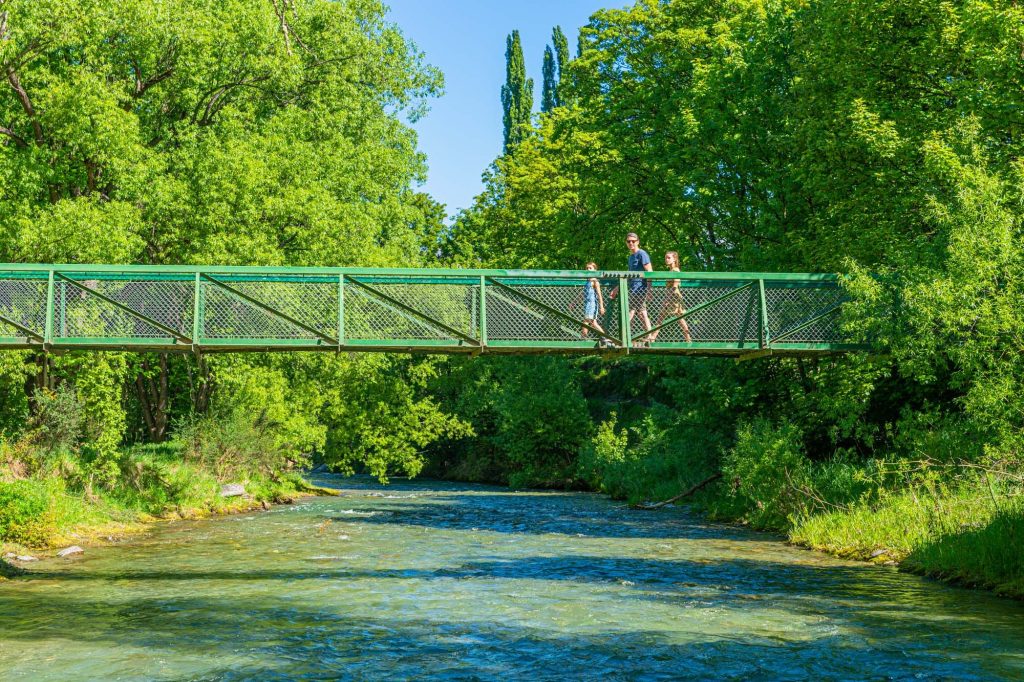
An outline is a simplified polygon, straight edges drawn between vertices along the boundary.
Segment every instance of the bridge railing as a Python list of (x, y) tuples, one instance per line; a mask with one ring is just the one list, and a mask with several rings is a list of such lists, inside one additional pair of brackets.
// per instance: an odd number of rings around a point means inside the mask
[[(496, 270), (224, 267), (0, 264), (0, 348), (72, 349), (203, 352), (293, 350), (461, 352), (465, 353), (618, 352), (743, 355), (750, 353), (827, 353), (858, 349), (844, 336), (839, 314), (846, 297), (835, 275), (759, 273), (656, 273)], [(593, 321), (585, 320), (584, 288), (595, 278), (601, 286), (605, 311)]]

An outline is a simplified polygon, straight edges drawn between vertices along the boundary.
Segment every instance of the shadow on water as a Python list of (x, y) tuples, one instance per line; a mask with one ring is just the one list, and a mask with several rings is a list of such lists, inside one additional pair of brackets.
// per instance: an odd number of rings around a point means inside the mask
[[(436, 568), (353, 569), (329, 566), (335, 559), (305, 558), (311, 568), (283, 569), (268, 568), (208, 570), (169, 567), (165, 570), (124, 570), (80, 572), (31, 571), (31, 580), (67, 582), (109, 582), (146, 589), (145, 582), (189, 583), (278, 582), (290, 584), (303, 581), (346, 584), (356, 581), (472, 581), (557, 581), (622, 587), (627, 598), (642, 599), (694, 608), (739, 609), (782, 608), (797, 614), (825, 614), (839, 622), (883, 625), (897, 622), (913, 631), (918, 623), (937, 622), (954, 615), (960, 625), (981, 619), (988, 627), (1024, 625), (1024, 609), (1007, 608), (1005, 620), (989, 612), (972, 613), (964, 609), (964, 592), (882, 569), (871, 570), (858, 566), (814, 565), (747, 559), (712, 560), (658, 559), (579, 555), (563, 555), (551, 557), (487, 558)], [(7, 603), (17, 603), (19, 594), (13, 594)], [(25, 596), (26, 602), (37, 597)]]
[[(583, 502), (579, 507), (555, 506), (545, 503), (553, 495), (545, 493), (505, 493), (477, 493), (467, 497), (445, 494), (395, 500), (398, 504), (367, 504), (365, 500), (355, 508), (361, 516), (354, 517), (334, 512), (326, 512), (322, 518), (337, 522), (353, 522), (390, 525), (395, 524), (437, 529), (479, 531), (522, 534), (556, 534), (600, 538), (670, 539), (675, 538), (702, 539), (727, 539), (737, 541), (776, 543), (782, 538), (768, 533), (757, 533), (737, 527), (704, 522), (681, 509), (664, 510), (657, 512), (630, 509), (624, 505), (611, 508), (603, 497), (590, 500), (584, 495), (573, 496)], [(359, 502), (361, 497), (346, 498)]]
[[(684, 632), (687, 641), (673, 640), (663, 632), (633, 627), (557, 630), (517, 622), (437, 617), (352, 616), (342, 605), (314, 610), (296, 605), (293, 600), (255, 600), (206, 597), (80, 599), (68, 593), (53, 596), (43, 608), (0, 634), (0, 640), (57, 638), (65, 642), (88, 642), (95, 645), (140, 648), (154, 653), (171, 652), (206, 659), (209, 664), (197, 679), (321, 679), (335, 675), (361, 679), (406, 679), (426, 674), (435, 679), (594, 679), (603, 675), (616, 679), (752, 679), (806, 679), (809, 675), (880, 679), (923, 679), (913, 672), (920, 666), (932, 672), (925, 679), (996, 679), (949, 655), (953, 652), (922, 650), (920, 632), (910, 629), (874, 631), (880, 642), (829, 633), (796, 641), (765, 635)], [(864, 628), (883, 627), (882, 618)]]

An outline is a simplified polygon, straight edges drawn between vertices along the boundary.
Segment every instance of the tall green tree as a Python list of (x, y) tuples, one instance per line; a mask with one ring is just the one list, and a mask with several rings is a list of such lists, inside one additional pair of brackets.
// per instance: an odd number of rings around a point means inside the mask
[(560, 26), (555, 26), (552, 33), (552, 45), (545, 47), (543, 66), (543, 81), (541, 110), (546, 113), (558, 106), (562, 106), (565, 102), (565, 94), (562, 81), (566, 74), (566, 69), (570, 60), (568, 41)]
[(543, 76), (542, 89), (541, 112), (548, 113), (558, 105), (558, 76), (557, 67), (553, 51), (550, 46), (545, 46), (542, 71)]
[(525, 138), (531, 123), (533, 104), (533, 80), (527, 77), (519, 31), (515, 30), (507, 37), (506, 58), (506, 81), (501, 90), (501, 98), (503, 109), (504, 137), (503, 153), (508, 154)]
[(555, 26), (552, 35), (552, 42), (554, 51), (555, 63), (557, 70), (557, 76), (555, 92), (555, 98), (556, 106), (562, 106), (566, 104), (566, 95), (564, 85), (568, 65), (571, 59), (569, 51), (568, 39), (560, 26)]
[[(0, 261), (287, 265), (414, 265), (429, 257), (429, 245), (437, 240), (437, 205), (412, 189), (425, 175), (425, 163), (408, 120), (420, 115), (425, 99), (439, 92), (442, 80), (388, 19), (379, 0), (276, 2), (263, 0), (75, 0), (0, 0)], [(407, 385), (406, 373), (422, 371), (416, 363), (339, 358), (328, 361), (255, 355), (235, 358), (136, 357), (54, 358), (45, 376), (76, 388), (86, 405), (91, 439), (109, 450), (124, 435), (161, 441), (178, 418), (192, 410), (266, 409), (306, 450), (329, 447), (347, 427), (335, 408), (360, 380), (347, 385), (336, 378), (371, 373), (383, 382)], [(395, 389), (425, 425), (442, 413), (432, 403)], [(399, 452), (387, 465), (400, 468), (417, 457), (415, 449)], [(26, 398), (0, 395), (0, 405), (26, 407)], [(0, 391), (20, 390), (16, 382), (3, 379)], [(0, 430), (21, 428), (16, 414)], [(382, 417), (376, 425), (383, 431), (396, 429)], [(343, 419), (364, 419), (354, 407)], [(374, 410), (371, 400), (347, 403)]]

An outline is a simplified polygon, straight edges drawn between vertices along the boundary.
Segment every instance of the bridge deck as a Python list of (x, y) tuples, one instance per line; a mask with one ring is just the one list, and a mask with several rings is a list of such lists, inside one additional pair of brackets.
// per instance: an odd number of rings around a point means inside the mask
[[(845, 296), (834, 274), (597, 272), (606, 299), (606, 312), (584, 338), (583, 288), (593, 273), (574, 271), (415, 269), (303, 268), (0, 264), (0, 349), (171, 351), (186, 352), (294, 351), (400, 351), (446, 353), (645, 353), (698, 355), (825, 354), (862, 349), (844, 338), (838, 315)], [(646, 304), (655, 332), (644, 330), (639, 314), (627, 325), (629, 309)], [(668, 280), (679, 280), (683, 310), (678, 309)], [(687, 343), (679, 319), (686, 319), (693, 339)], [(649, 280), (646, 298), (638, 295), (639, 279)]]

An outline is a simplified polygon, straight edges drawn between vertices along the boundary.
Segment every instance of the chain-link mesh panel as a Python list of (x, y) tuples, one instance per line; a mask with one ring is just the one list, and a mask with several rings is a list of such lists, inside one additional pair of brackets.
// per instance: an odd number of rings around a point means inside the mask
[[(47, 280), (11, 279), (0, 279), (0, 315), (36, 332), (40, 336), (44, 335), (46, 317), (47, 289)], [(0, 320), (0, 336), (10, 336), (21, 337), (25, 335), (23, 331)]]
[[(583, 321), (585, 314), (585, 286), (589, 279), (567, 280), (563, 279), (525, 283), (515, 280), (496, 280), (510, 288), (490, 285), (487, 290), (487, 331), (489, 340), (514, 341), (579, 341), (583, 339), (582, 323), (573, 322), (550, 311), (555, 310), (573, 319)], [(607, 292), (602, 291), (606, 304), (611, 309), (607, 299)]]
[[(780, 338), (780, 343), (833, 343), (842, 341), (842, 333), (838, 313), (838, 307), (846, 298), (845, 292), (837, 287), (790, 287), (786, 288), (766, 288), (769, 330), (771, 339)], [(820, 319), (813, 319), (830, 312)], [(788, 330), (798, 330), (792, 333)]]
[(479, 286), (457, 284), (417, 283), (413, 284), (395, 283), (365, 282), (367, 288), (348, 283), (345, 289), (345, 333), (347, 338), (358, 340), (400, 341), (405, 340), (460, 340), (457, 335), (432, 322), (437, 322), (474, 339), (479, 338)]
[[(647, 294), (645, 307), (654, 327), (676, 317), (683, 312), (705, 304), (711, 304), (685, 318), (693, 342), (738, 344), (743, 343), (757, 343), (759, 339), (758, 322), (760, 311), (757, 291), (753, 286), (737, 292), (743, 284), (723, 284), (719, 282), (693, 282), (681, 281), (678, 289), (657, 283)], [(671, 322), (654, 334), (656, 342), (686, 342), (683, 325), (678, 322)], [(636, 301), (641, 297), (632, 294), (631, 306), (635, 311), (631, 331), (634, 338), (644, 333), (640, 304)], [(639, 340), (651, 340), (649, 335)]]
[(193, 289), (188, 283), (169, 281), (82, 280), (79, 285), (62, 280), (55, 282), (54, 321), (54, 335), (58, 337), (155, 339), (169, 337), (168, 332), (116, 306), (91, 292), (94, 291), (140, 314), (188, 336), (191, 332)]
[(236, 291), (279, 313), (291, 318), (329, 338), (337, 337), (338, 284), (329, 282), (261, 281), (225, 281), (226, 287), (207, 281), (201, 282), (204, 307), (203, 337), (211, 339), (292, 339), (316, 341), (321, 338), (311, 331), (266, 310), (231, 291)]
[[(337, 339), (340, 273), (231, 271), (200, 280), (200, 301), (194, 301), (196, 278), (169, 270), (150, 270), (77, 269), (67, 271), (78, 283), (57, 276), (53, 284), (53, 342), (71, 339), (98, 339), (111, 348), (149, 342), (165, 343), (171, 337), (193, 338), (193, 315), (197, 302), (204, 321), (200, 342), (207, 340), (222, 348), (269, 345), (300, 345)], [(584, 348), (602, 336), (594, 330), (583, 331), (584, 319), (594, 317), (607, 336), (621, 339), (622, 297), (611, 298), (623, 280), (629, 291), (633, 340), (642, 348), (646, 341), (665, 350), (691, 340), (695, 351), (757, 346), (762, 338), (760, 288), (740, 274), (734, 279), (651, 279), (645, 287), (637, 277), (621, 278), (616, 272), (598, 280), (606, 312), (601, 314), (586, 274), (525, 272), (486, 275), (487, 337), (507, 349), (541, 350), (562, 344)], [(480, 338), (482, 321), (480, 275), (472, 272), (440, 276), (430, 272), (379, 271), (344, 275), (344, 339), (396, 346), (415, 341), (458, 344)], [(768, 332), (773, 344), (834, 344), (846, 341), (839, 310), (847, 295), (830, 279), (805, 277), (764, 278)], [(21, 270), (0, 276), (0, 317), (0, 336), (22, 343), (25, 336), (44, 335), (47, 325), (47, 277), (42, 271)], [(665, 325), (654, 334), (644, 334), (649, 327)], [(688, 310), (685, 327), (676, 318)]]

